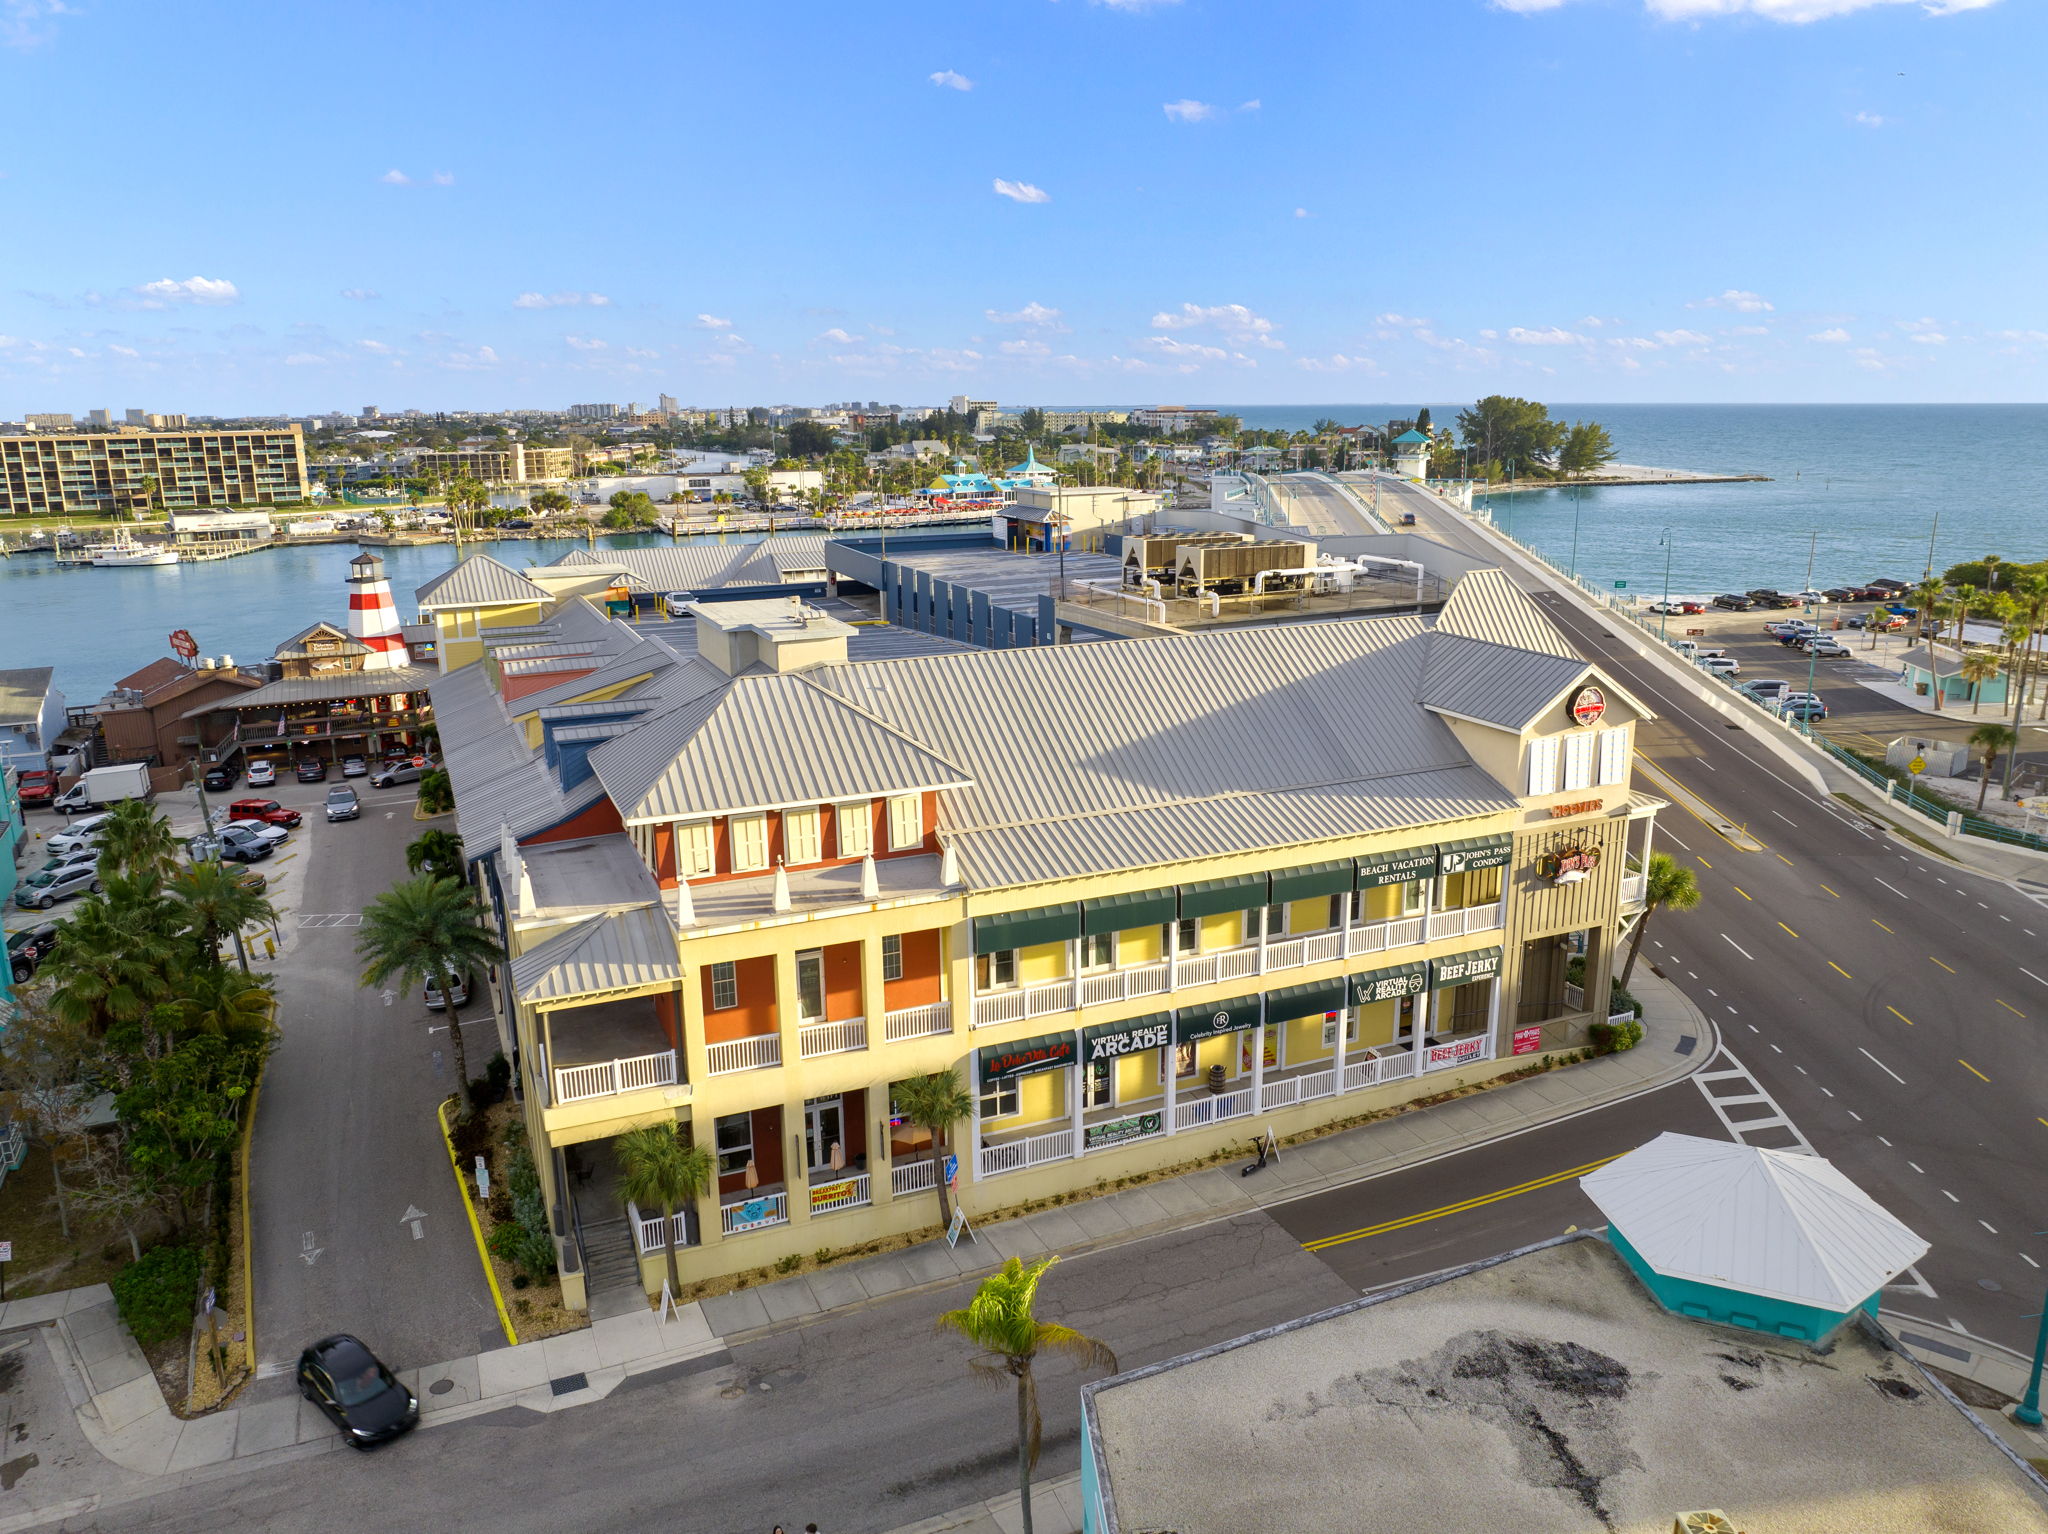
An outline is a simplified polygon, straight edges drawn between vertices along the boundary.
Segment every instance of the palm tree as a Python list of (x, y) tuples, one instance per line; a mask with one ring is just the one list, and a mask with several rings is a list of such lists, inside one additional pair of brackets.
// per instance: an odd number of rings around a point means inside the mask
[(658, 1209), (665, 1215), (665, 1252), (670, 1295), (680, 1297), (681, 1289), (677, 1251), (682, 1212), (716, 1182), (716, 1162), (708, 1148), (684, 1141), (678, 1124), (672, 1120), (635, 1128), (616, 1138), (613, 1145), (621, 1168), (616, 1188), (619, 1198), (638, 1207)]
[(147, 800), (135, 799), (116, 804), (100, 836), (98, 865), (103, 880), (125, 875), (166, 876), (178, 867), (178, 844), (167, 820)]
[(50, 986), (50, 1010), (67, 1024), (89, 1028), (97, 1037), (116, 1024), (140, 1021), (170, 991), (169, 972), (178, 947), (172, 936), (174, 925), (154, 881), (115, 879), (104, 894), (90, 895), (79, 903), (39, 974)]
[(406, 860), (409, 871), (415, 874), (430, 873), (444, 877), (459, 878), (463, 867), (463, 844), (460, 836), (451, 831), (436, 829), (425, 832), (409, 844), (406, 850)]
[(504, 951), (481, 923), (483, 913), (473, 890), (453, 879), (426, 875), (399, 883), (371, 900), (365, 912), (355, 951), (366, 963), (359, 983), (367, 989), (396, 979), (409, 989), (435, 983), (443, 999), (458, 1082), (458, 1116), (466, 1118), (470, 1110), (467, 1063), (457, 1000), (459, 984), (466, 985), (483, 967), (503, 961)]
[(237, 970), (219, 966), (193, 971), (183, 978), (180, 994), (159, 1008), (160, 1015), (179, 1033), (220, 1035), (233, 1041), (241, 1038), (266, 1037), (274, 1031), (276, 1000), (268, 980)]
[(2003, 668), (1998, 657), (1989, 651), (1979, 650), (1966, 653), (1960, 662), (1959, 675), (1970, 685), (1973, 715), (1980, 712), (1982, 684), (2000, 675)]
[(166, 890), (178, 907), (182, 927), (196, 938), (202, 961), (207, 966), (218, 966), (219, 943), (223, 935), (233, 935), (240, 968), (247, 974), (250, 965), (242, 934), (244, 928), (259, 922), (275, 922), (277, 914), (271, 903), (258, 891), (243, 882), (243, 873), (215, 860), (205, 860), (180, 869), (170, 880)]
[(2018, 743), (2018, 734), (2004, 723), (1984, 723), (1973, 730), (1967, 741), (1978, 752), (1981, 764), (1980, 790), (1976, 808), (1981, 813), (1984, 806), (1993, 767), (1999, 754)]
[(999, 1387), (1006, 1378), (1015, 1380), (1018, 1442), (1018, 1469), (1024, 1534), (1032, 1534), (1030, 1474), (1038, 1459), (1042, 1425), (1032, 1364), (1040, 1353), (1065, 1353), (1084, 1366), (1116, 1372), (1116, 1356), (1104, 1342), (1065, 1326), (1039, 1321), (1033, 1311), (1040, 1277), (1059, 1258), (1050, 1254), (1027, 1266), (1014, 1255), (980, 1284), (966, 1308), (942, 1313), (934, 1328), (959, 1334), (990, 1356), (969, 1363), (976, 1378)]
[(444, 769), (435, 769), (422, 773), (417, 792), (418, 807), (429, 816), (448, 813), (456, 807), (450, 775)]
[(894, 1111), (932, 1134), (930, 1155), (941, 1212), (941, 1229), (949, 1228), (952, 1218), (942, 1160), (950, 1126), (973, 1112), (973, 1101), (950, 1069), (909, 1078), (896, 1084), (890, 1093)]
[(1650, 919), (1660, 907), (1667, 906), (1679, 911), (1687, 911), (1697, 907), (1702, 897), (1698, 882), (1692, 870), (1679, 864), (1665, 853), (1652, 853), (1645, 878), (1645, 908), (1634, 929), (1625, 963), (1618, 982), (1621, 989), (1626, 991)]

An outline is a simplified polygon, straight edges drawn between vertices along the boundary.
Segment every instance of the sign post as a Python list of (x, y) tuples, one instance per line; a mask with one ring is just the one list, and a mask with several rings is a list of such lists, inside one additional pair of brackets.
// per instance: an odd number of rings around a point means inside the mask
[(964, 1209), (956, 1205), (954, 1210), (953, 1219), (948, 1229), (947, 1240), (949, 1250), (955, 1248), (959, 1239), (963, 1233), (972, 1241), (976, 1238)]
[(0, 1304), (5, 1304), (5, 1278), (6, 1264), (11, 1263), (12, 1253), (12, 1241), (0, 1241)]

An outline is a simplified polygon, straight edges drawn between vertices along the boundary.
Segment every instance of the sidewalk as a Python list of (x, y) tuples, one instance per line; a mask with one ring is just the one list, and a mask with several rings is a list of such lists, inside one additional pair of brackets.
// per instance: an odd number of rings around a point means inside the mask
[[(889, 1534), (1022, 1534), (1021, 1498), (1015, 1491), (892, 1530)], [(1081, 1478), (1078, 1472), (1032, 1484), (1032, 1509), (1035, 1534), (1079, 1534), (1083, 1521)]]

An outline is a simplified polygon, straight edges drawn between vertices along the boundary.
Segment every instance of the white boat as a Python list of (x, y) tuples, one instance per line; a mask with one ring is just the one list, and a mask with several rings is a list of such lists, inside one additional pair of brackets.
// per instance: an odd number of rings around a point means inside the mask
[(88, 546), (83, 555), (94, 567), (116, 567), (172, 565), (179, 562), (180, 554), (170, 547), (143, 545), (123, 540), (110, 543)]

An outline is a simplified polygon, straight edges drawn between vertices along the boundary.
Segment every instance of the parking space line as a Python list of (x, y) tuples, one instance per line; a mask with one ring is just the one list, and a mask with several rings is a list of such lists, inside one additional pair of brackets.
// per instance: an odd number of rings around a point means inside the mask
[(1994, 998), (2000, 1006), (2011, 1012), (2017, 1017), (2026, 1018), (2025, 1014), (2005, 1001), (2001, 998)]
[(1981, 1080), (1989, 1083), (1991, 1079), (1968, 1062), (1959, 1058), (1957, 1062)]
[(1952, 974), (1958, 973), (1957, 971), (1943, 962), (1933, 956), (1929, 956), (1931, 962), (1935, 963), (1946, 971)]
[(1903, 1022), (1909, 1026), (1913, 1026), (1912, 1020), (1899, 1011), (1894, 1007), (1887, 1005), (1886, 1010)]

